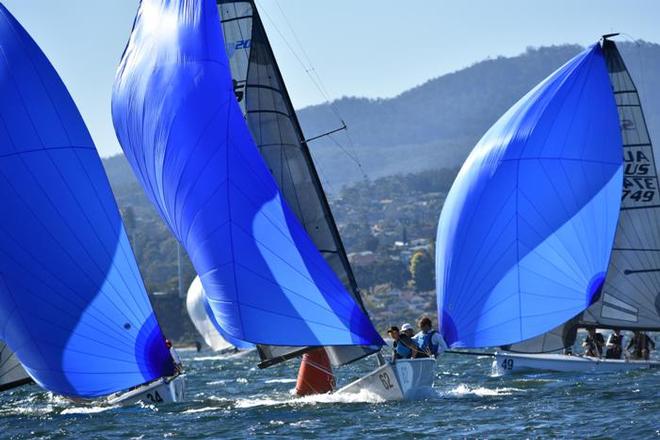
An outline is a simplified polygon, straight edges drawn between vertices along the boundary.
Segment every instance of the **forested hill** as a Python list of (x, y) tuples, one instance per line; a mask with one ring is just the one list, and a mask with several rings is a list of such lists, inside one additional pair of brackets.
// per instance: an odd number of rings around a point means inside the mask
[[(578, 45), (564, 45), (529, 50), (516, 57), (500, 57), (479, 62), (467, 68), (434, 79), (390, 99), (371, 99), (348, 97), (333, 102), (334, 107), (349, 126), (350, 140), (342, 133), (311, 142), (310, 147), (321, 176), (329, 192), (338, 193), (342, 186), (362, 180), (364, 177), (352, 157), (356, 157), (370, 179), (391, 175), (410, 173), (429, 169), (458, 167), (478, 140), (494, 121), (531, 88), (581, 50)], [(660, 45), (642, 42), (624, 43), (618, 44), (639, 88), (652, 138), (660, 140)], [(307, 138), (340, 127), (340, 121), (328, 104), (302, 108), (298, 113)], [(115, 177), (127, 177), (130, 181), (130, 172), (122, 159), (105, 160), (111, 180), (115, 186), (120, 182)]]
[[(460, 165), (476, 142), (497, 118), (536, 84), (582, 49), (574, 44), (528, 50), (519, 56), (507, 58), (503, 57), (482, 61), (462, 70), (436, 78), (390, 99), (343, 98), (332, 103), (349, 126), (353, 148), (342, 134), (337, 137), (348, 151), (356, 155), (370, 178), (437, 168), (450, 168)], [(642, 42), (634, 43), (617, 43), (641, 93), (648, 123), (656, 140), (660, 135), (660, 45)], [(358, 168), (344, 151), (327, 138), (309, 144), (321, 173), (332, 185), (333, 190), (339, 189), (342, 184), (362, 178)], [(299, 116), (308, 138), (341, 125), (327, 104), (300, 109)]]

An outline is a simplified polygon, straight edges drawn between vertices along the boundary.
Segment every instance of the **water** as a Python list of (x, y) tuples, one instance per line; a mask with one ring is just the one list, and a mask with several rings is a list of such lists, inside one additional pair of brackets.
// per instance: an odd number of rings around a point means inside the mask
[[(546, 437), (652, 438), (660, 438), (660, 370), (598, 375), (544, 374), (495, 377), (491, 375), (492, 358), (446, 355), (439, 363), (435, 382), (436, 393), (425, 400), (410, 402), (383, 402), (368, 393), (350, 397), (328, 395), (295, 399), (291, 394), (297, 367), (294, 362), (264, 370), (255, 369), (256, 355), (251, 355), (227, 359), (208, 353), (183, 352), (182, 356), (188, 368), (188, 402), (157, 407), (147, 405), (109, 408), (77, 405), (30, 386), (0, 395), (0, 438), (153, 439), (249, 438), (269, 435), (276, 438), (420, 438), (427, 437), (460, 438)], [(344, 383), (372, 369), (374, 361), (368, 359), (341, 370), (337, 380)]]

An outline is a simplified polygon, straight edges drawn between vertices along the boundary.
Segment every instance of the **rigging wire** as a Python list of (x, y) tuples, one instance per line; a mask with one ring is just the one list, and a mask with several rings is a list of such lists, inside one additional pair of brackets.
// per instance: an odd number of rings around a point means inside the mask
[[(273, 28), (280, 37), (294, 57), (303, 69), (308, 77), (323, 99), (337, 119), (345, 126), (347, 125), (334, 102), (332, 102), (327, 89), (324, 85), (310, 58), (278, 1), (276, 0), (274, 2), (283, 18), (286, 25), (300, 51), (300, 56), (296, 50), (278, 26), (273, 18), (263, 6), (262, 1), (259, 2), (260, 10), (270, 23)], [(332, 142), (356, 165), (360, 172), (361, 176), (366, 182), (370, 179), (367, 175), (358, 156), (356, 148), (352, 138), (346, 129), (345, 135), (349, 145), (348, 149), (332, 135), (328, 135)]]
[[(639, 83), (641, 90), (646, 90), (646, 84), (644, 72), (645, 71), (642, 54), (640, 40), (635, 38), (631, 35), (627, 33), (620, 33), (619, 35), (625, 38), (631, 42), (635, 46), (635, 50), (637, 57), (638, 61), (639, 77)], [(640, 100), (642, 95), (644, 95), (640, 93)]]

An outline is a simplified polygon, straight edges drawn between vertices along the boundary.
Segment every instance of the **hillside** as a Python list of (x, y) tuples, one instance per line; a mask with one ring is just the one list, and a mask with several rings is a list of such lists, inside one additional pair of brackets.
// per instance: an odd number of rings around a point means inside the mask
[[(367, 175), (371, 178), (436, 168), (452, 168), (460, 165), (476, 142), (496, 119), (537, 83), (581, 50), (580, 46), (566, 45), (528, 50), (519, 56), (508, 58), (500, 57), (480, 62), (465, 69), (436, 78), (390, 99), (373, 100), (351, 97), (341, 99), (332, 103), (349, 126), (353, 147), (343, 134), (336, 138), (351, 152), (357, 155)], [(618, 44), (640, 90), (652, 136), (660, 134), (660, 45), (641, 42)], [(332, 184), (331, 189), (336, 190), (343, 184), (359, 180), (361, 175), (355, 163), (329, 139), (314, 141), (310, 146), (321, 173)], [(339, 124), (328, 104), (300, 109), (299, 116), (308, 137), (336, 128)]]

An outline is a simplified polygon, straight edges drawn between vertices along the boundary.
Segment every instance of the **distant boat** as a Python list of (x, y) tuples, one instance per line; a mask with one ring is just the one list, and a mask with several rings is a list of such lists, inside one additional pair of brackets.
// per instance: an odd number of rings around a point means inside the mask
[(95, 146), (73, 101), (61, 80), (41, 50), (5, 7), (0, 5), (0, 199), (3, 214), (0, 218), (0, 338), (9, 346), (32, 379), (40, 386), (56, 394), (75, 399), (96, 399), (111, 396), (114, 402), (127, 403), (127, 397), (157, 402), (181, 399), (184, 379), (177, 374), (162, 333), (150, 304), (117, 207)]
[(29, 375), (25, 371), (17, 357), (5, 343), (0, 342), (0, 391), (4, 391), (28, 384), (33, 382)]
[(250, 350), (254, 349), (254, 345), (240, 341), (233, 341), (239, 345), (237, 346), (224, 339), (218, 329), (219, 325), (214, 322), (214, 316), (212, 311), (209, 306), (200, 278), (197, 275), (188, 289), (186, 299), (186, 305), (189, 316), (199, 334), (201, 335), (205, 343), (213, 350), (220, 353), (232, 354), (240, 350)]
[(143, 187), (168, 225), (186, 249), (202, 282), (211, 322), (223, 338), (233, 344), (247, 342), (257, 344), (263, 367), (302, 355), (322, 346), (333, 364), (341, 365), (379, 351), (384, 342), (372, 325), (364, 309), (338, 233), (281, 76), (253, 2), (173, 1), (166, 5), (152, 0), (142, 2), (133, 33), (118, 72), (113, 98), (113, 118), (120, 142)]
[(487, 132), (466, 161), (449, 194), (439, 222), (437, 244), (437, 288), (439, 312), (442, 317), (442, 333), (453, 348), (502, 346), (511, 352), (496, 352), (496, 363), (504, 372), (538, 369), (561, 371), (616, 371), (658, 366), (658, 362), (585, 358), (557, 353), (574, 344), (577, 327), (660, 330), (660, 197), (654, 155), (636, 89), (615, 44), (606, 36), (597, 44), (580, 53), (523, 97)]

